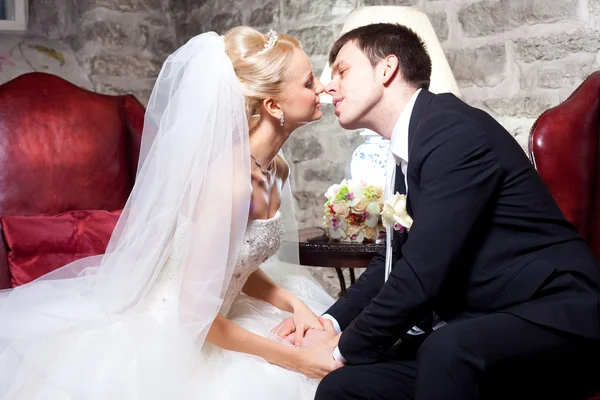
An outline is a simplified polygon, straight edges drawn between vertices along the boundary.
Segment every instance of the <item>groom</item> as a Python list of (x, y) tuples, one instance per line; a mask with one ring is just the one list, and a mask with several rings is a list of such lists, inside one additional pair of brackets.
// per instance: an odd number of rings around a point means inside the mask
[[(428, 91), (432, 63), (421, 39), (407, 27), (391, 24), (374, 24), (355, 29), (338, 38), (329, 55), (333, 78), (325, 90), (332, 95), (341, 126), (347, 129), (369, 128), (391, 141), (392, 177), (388, 194), (407, 194), (407, 211), (414, 221), (408, 231), (388, 230), (388, 253), (376, 256), (354, 286), (321, 317), (326, 331), (308, 331), (301, 345), (324, 341), (328, 344), (314, 347), (324, 353), (335, 346), (333, 357), (346, 365), (323, 377), (315, 399), (412, 399), (425, 400), (499, 398), (583, 398), (595, 389), (600, 378), (597, 359), (600, 340), (600, 272), (591, 251), (564, 216), (520, 147), (508, 132), (485, 112), (468, 106), (452, 94), (435, 95)], [(327, 358), (314, 356), (315, 365)]]

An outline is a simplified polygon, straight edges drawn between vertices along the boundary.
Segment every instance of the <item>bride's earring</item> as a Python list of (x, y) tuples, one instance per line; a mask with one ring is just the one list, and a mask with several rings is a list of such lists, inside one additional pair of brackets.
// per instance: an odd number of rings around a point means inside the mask
[(284, 116), (283, 111), (280, 117), (280, 126), (283, 126), (284, 124)]

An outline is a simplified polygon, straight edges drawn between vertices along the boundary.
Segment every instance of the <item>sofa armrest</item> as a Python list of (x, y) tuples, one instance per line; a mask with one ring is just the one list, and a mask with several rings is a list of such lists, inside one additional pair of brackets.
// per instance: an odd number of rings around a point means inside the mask
[(6, 243), (4, 239), (4, 234), (1, 223), (0, 225), (0, 289), (7, 289), (11, 287), (11, 279), (8, 262), (7, 255), (7, 248)]
[(135, 180), (137, 170), (143, 131), (145, 112), (145, 107), (132, 95), (124, 95), (122, 98), (121, 108), (122, 106), (126, 132), (129, 142), (129, 150), (130, 154), (132, 185)]

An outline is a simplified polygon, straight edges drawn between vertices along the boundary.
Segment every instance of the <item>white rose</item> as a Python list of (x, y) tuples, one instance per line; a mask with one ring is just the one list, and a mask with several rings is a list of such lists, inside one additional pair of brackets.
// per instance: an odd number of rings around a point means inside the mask
[(377, 233), (378, 233), (376, 229), (373, 227), (369, 227), (367, 226), (363, 228), (363, 231), (365, 238), (370, 239), (376, 239)]
[(385, 226), (392, 226), (396, 230), (399, 225), (404, 227), (409, 230), (413, 222), (412, 218), (408, 214), (406, 210), (406, 196), (397, 193), (384, 203), (384, 207), (381, 213), (382, 221)]
[(395, 195), (391, 196), (388, 202), (385, 202), (388, 204), (392, 206), (395, 213), (399, 215), (404, 212), (406, 212), (406, 197), (407, 196), (396, 193)]
[(360, 200), (355, 206), (352, 207), (354, 213), (362, 214), (367, 209), (367, 205), (364, 201)]
[(333, 209), (336, 214), (344, 217), (348, 215), (349, 211), (349, 208), (346, 202), (342, 201), (333, 205)]
[(392, 226), (395, 224), (394, 213), (393, 209), (390, 205), (386, 204), (384, 204), (383, 210), (381, 213), (382, 222), (386, 227), (388, 226)]
[(370, 202), (368, 205), (366, 210), (368, 214), (368, 218), (365, 220), (365, 224), (369, 227), (374, 228), (379, 223), (380, 217), (380, 213), (381, 209), (379, 203), (377, 202)]

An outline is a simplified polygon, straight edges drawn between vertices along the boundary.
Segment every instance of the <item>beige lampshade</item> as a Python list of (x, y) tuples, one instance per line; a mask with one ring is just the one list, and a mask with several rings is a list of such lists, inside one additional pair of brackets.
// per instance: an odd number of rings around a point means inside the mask
[[(460, 91), (453, 75), (440, 43), (426, 14), (416, 8), (399, 6), (373, 6), (355, 8), (350, 13), (340, 35), (358, 27), (375, 23), (397, 23), (412, 29), (424, 41), (432, 62), (432, 70), (431, 81), (429, 90), (433, 93), (441, 93), (450, 92), (461, 98)], [(326, 85), (331, 81), (331, 72), (328, 62), (320, 77), (321, 82)], [(325, 103), (331, 103), (331, 96), (323, 94), (320, 100)]]

